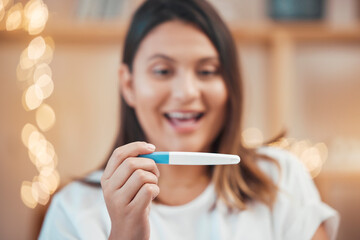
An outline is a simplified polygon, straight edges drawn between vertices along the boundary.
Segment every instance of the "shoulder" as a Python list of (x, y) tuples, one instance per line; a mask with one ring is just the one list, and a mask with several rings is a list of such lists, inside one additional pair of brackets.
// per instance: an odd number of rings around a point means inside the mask
[[(299, 161), (297, 157), (292, 153), (286, 150), (274, 147), (269, 146), (265, 146), (257, 149), (257, 153), (260, 155), (264, 155), (270, 157), (276, 161), (283, 167), (289, 167), (295, 164), (296, 166), (299, 162)], [(263, 164), (264, 161), (260, 161), (259, 163), (260, 165)]]
[[(331, 239), (335, 239), (336, 234), (339, 224), (339, 216), (336, 211), (321, 201), (321, 199), (316, 187), (309, 173), (302, 162), (293, 154), (285, 150), (279, 149), (272, 147), (264, 147), (257, 150), (259, 156), (265, 155), (277, 162), (280, 167), (280, 170), (270, 161), (261, 160), (261, 156), (258, 161), (258, 165), (267, 175), (273, 179), (278, 186), (279, 190), (276, 201), (273, 207), (273, 211), (274, 227), (278, 233), (284, 239), (311, 239), (315, 232), (322, 222), (324, 222), (327, 230), (328, 235)], [(284, 231), (283, 227), (284, 225), (288, 226)]]
[[(268, 175), (273, 181), (277, 182), (282, 185), (285, 183), (289, 184), (292, 182), (291, 179), (297, 178), (298, 175), (301, 175), (301, 178), (306, 178), (303, 180), (310, 178), (310, 176), (307, 171), (303, 163), (299, 159), (299, 158), (292, 153), (286, 150), (278, 148), (272, 147), (262, 147), (257, 149), (257, 153), (261, 156), (257, 160), (258, 165), (260, 169)], [(269, 157), (275, 161), (273, 162), (265, 159), (261, 157), (262, 155)]]

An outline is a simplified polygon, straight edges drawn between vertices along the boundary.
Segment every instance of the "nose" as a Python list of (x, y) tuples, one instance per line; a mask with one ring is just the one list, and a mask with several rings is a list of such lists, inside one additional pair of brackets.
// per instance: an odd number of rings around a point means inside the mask
[(173, 85), (172, 94), (175, 99), (183, 104), (191, 102), (200, 96), (200, 91), (199, 84), (198, 80), (194, 74), (190, 72), (186, 72), (188, 73), (181, 74), (174, 80)]

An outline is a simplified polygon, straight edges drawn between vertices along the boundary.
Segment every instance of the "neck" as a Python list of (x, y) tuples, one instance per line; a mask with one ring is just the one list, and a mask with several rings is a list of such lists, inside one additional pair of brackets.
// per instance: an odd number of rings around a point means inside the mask
[(160, 193), (157, 198), (157, 201), (162, 204), (171, 205), (181, 205), (189, 202), (194, 199), (203, 192), (210, 182), (210, 178), (208, 174), (208, 166), (181, 166), (163, 165), (159, 164), (158, 167), (160, 171), (161, 175), (158, 184), (160, 189)]

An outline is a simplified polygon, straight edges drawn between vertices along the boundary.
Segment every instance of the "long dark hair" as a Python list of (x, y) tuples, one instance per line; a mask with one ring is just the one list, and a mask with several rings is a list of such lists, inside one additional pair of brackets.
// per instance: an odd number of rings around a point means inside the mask
[[(225, 124), (218, 136), (214, 139), (211, 150), (215, 152), (236, 154), (241, 156), (241, 164), (234, 166), (217, 166), (211, 169), (212, 180), (218, 195), (230, 208), (245, 209), (247, 200), (259, 200), (270, 206), (274, 203), (277, 187), (257, 166), (255, 162), (260, 156), (256, 153), (255, 149), (249, 149), (244, 146), (241, 136), (241, 130), (243, 106), (243, 88), (239, 68), (236, 46), (229, 30), (226, 25), (211, 5), (203, 0), (147, 0), (138, 8), (133, 17), (124, 44), (122, 61), (132, 71), (134, 58), (140, 44), (150, 31), (164, 22), (173, 21), (181, 21), (195, 26), (207, 36), (213, 44), (218, 53), (221, 66), (221, 71), (229, 96), (225, 120)], [(125, 144), (136, 141), (146, 141), (144, 132), (138, 120), (134, 109), (127, 104), (123, 97), (120, 97), (120, 108), (121, 119), (119, 133), (107, 159), (116, 148)], [(265, 156), (261, 158), (272, 160)]]

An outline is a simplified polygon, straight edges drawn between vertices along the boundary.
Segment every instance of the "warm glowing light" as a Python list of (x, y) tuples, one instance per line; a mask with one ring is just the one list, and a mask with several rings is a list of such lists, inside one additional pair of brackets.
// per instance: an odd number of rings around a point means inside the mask
[(42, 57), (45, 52), (46, 48), (46, 44), (44, 38), (40, 36), (35, 38), (30, 42), (30, 43), (28, 47), (28, 58), (31, 60), (37, 60), (41, 57)]
[(12, 31), (18, 29), (22, 27), (22, 14), (23, 8), (21, 3), (17, 3), (9, 9), (7, 16), (6, 23), (6, 30), (8, 31)]
[(50, 196), (50, 192), (47, 188), (46, 185), (40, 182), (36, 181), (35, 180), (32, 184), (32, 195), (35, 200), (40, 204), (42, 205), (46, 205), (49, 200)]
[(28, 147), (28, 144), (30, 136), (33, 132), (37, 131), (37, 128), (33, 125), (29, 123), (27, 123), (23, 128), (21, 134), (22, 141), (25, 146)]
[(25, 181), (22, 183), (21, 190), (21, 198), (23, 202), (26, 206), (30, 208), (34, 208), (37, 206), (37, 202), (33, 196), (32, 193), (32, 183), (27, 181)]
[(8, 31), (12, 31), (17, 29), (21, 26), (22, 16), (20, 11), (14, 11), (7, 17), (6, 26), (6, 30)]
[[(41, 162), (40, 161), (35, 154), (33, 154), (29, 149), (28, 154), (30, 159), (40, 173), (45, 176), (51, 174), (55, 169), (57, 165), (58, 159), (57, 161), (57, 156), (54, 152), (53, 154), (54, 154), (53, 158), (45, 164)], [(53, 153), (48, 153), (48, 155), (49, 155)]]
[(323, 164), (320, 154), (317, 148), (313, 147), (310, 147), (303, 152), (300, 157), (301, 160), (305, 165), (309, 171), (312, 177), (316, 177), (320, 172)]
[(319, 152), (320, 156), (322, 160), (322, 163), (324, 163), (328, 157), (328, 149), (326, 145), (324, 144), (326, 143), (318, 143), (314, 146)]
[(55, 154), (53, 150), (54, 149), (48, 148), (46, 146), (44, 147), (39, 149), (36, 155), (38, 161), (37, 163), (42, 166), (47, 165), (52, 162), (54, 154)]
[[(22, 53), (16, 71), (17, 79), (17, 83), (22, 89), (27, 88), (22, 95), (22, 103), (26, 111), (37, 109), (35, 116), (37, 124), (42, 131), (48, 131), (55, 123), (55, 111), (48, 105), (43, 103), (44, 99), (48, 98), (52, 93), (54, 89), (54, 84), (52, 80), (52, 71), (48, 65), (52, 60), (55, 45), (53, 39), (49, 36), (45, 38), (38, 36), (33, 39)], [(23, 143), (28, 149), (29, 158), (36, 167), (39, 172), (39, 176), (35, 177), (32, 182), (23, 182), (21, 189), (21, 197), (24, 204), (30, 208), (34, 208), (39, 204), (46, 205), (50, 199), (50, 195), (58, 188), (60, 181), (59, 173), (56, 170), (58, 160), (54, 147), (33, 124), (28, 123), (22, 128), (21, 137)], [(27, 2), (24, 11), (21, 2), (15, 5), (7, 12), (6, 23), (0, 26), (2, 30), (5, 26), (8, 31), (24, 28), (31, 35), (39, 34), (44, 28), (48, 19), (48, 9), (42, 0), (31, 0)], [(6, 7), (11, 0), (0, 0), (0, 21), (4, 18)]]
[[(53, 145), (45, 139), (40, 137), (42, 136), (37, 132), (33, 132), (29, 139), (29, 157), (39, 170), (42, 166), (48, 166), (52, 162), (55, 155), (55, 151)], [(31, 139), (32, 142), (30, 142)]]
[(26, 110), (33, 110), (40, 106), (44, 98), (44, 96), (42, 90), (37, 84), (30, 86), (27, 90), (25, 94), (25, 98)]
[(247, 128), (249, 129), (245, 129), (242, 134), (242, 137), (246, 146), (251, 147), (255, 147), (261, 145), (263, 142), (263, 135), (259, 129), (255, 128)]
[(44, 63), (37, 65), (35, 70), (34, 73), (34, 84), (38, 78), (39, 79), (42, 75), (46, 74), (50, 77), (52, 77), (52, 71), (48, 64)]
[(323, 165), (327, 158), (328, 152), (327, 146), (323, 143), (312, 144), (309, 140), (304, 140), (298, 141), (295, 139), (286, 139), (284, 138), (271, 145), (273, 146), (283, 148), (288, 150), (297, 156), (299, 159), (305, 166), (313, 178), (317, 176), (321, 171)]
[(34, 35), (38, 34), (43, 31), (44, 28), (48, 19), (48, 10), (46, 5), (40, 0), (31, 0), (26, 4), (24, 12), (27, 22), (27, 29), (29, 33), (29, 34)]
[(13, 3), (13, 0), (0, 0), (0, 9), (1, 9), (5, 10), (8, 6), (9, 5)]
[(37, 158), (39, 159), (39, 163), (44, 166), (46, 166), (52, 162), (55, 155), (55, 151), (53, 146), (50, 142), (46, 141), (45, 148), (41, 149), (43, 151), (39, 152), (38, 153)]
[(58, 188), (60, 181), (59, 173), (55, 170), (55, 171), (50, 172), (50, 174), (45, 175), (41, 174), (44, 172), (40, 172), (40, 174), (38, 178), (39, 182), (43, 183), (46, 186), (50, 193), (51, 194)]
[(294, 153), (295, 155), (300, 156), (306, 149), (310, 147), (309, 141), (303, 140), (302, 141), (296, 142), (291, 146), (290, 151)]
[(46, 46), (45, 51), (41, 59), (42, 62), (45, 63), (50, 64), (51, 60), (52, 62), (53, 56), (53, 50), (47, 43)]
[(32, 151), (35, 147), (41, 143), (44, 144), (44, 141), (46, 141), (45, 137), (38, 131), (33, 131), (30, 135), (28, 141), (28, 149)]
[(43, 99), (45, 99), (49, 97), (52, 93), (54, 89), (54, 85), (53, 81), (49, 75), (45, 74), (43, 74), (36, 80), (35, 85), (37, 85), (42, 91), (43, 95)]
[(19, 63), (17, 66), (16, 72), (17, 78), (19, 82), (25, 82), (31, 79), (32, 79), (33, 73), (33, 68), (23, 69), (21, 67)]
[(43, 104), (37, 109), (36, 114), (36, 120), (37, 124), (42, 131), (47, 131), (52, 128), (55, 123), (55, 113), (53, 109), (48, 105), (47, 104)]
[(34, 60), (29, 59), (28, 54), (29, 56), (28, 52), (28, 48), (26, 48), (22, 53), (20, 57), (20, 65), (21, 69), (25, 70), (28, 69), (32, 68), (36, 63), (36, 61)]
[(312, 171), (319, 167), (322, 163), (319, 152), (315, 147), (311, 147), (303, 151), (300, 157), (300, 158), (306, 166), (310, 172), (311, 171)]
[(43, 165), (38, 164), (36, 165), (38, 172), (39, 170), (40, 175), (44, 176), (48, 176), (55, 170), (57, 163), (57, 157), (55, 153), (55, 157), (54, 155), (53, 161), (49, 162), (49, 164)]

